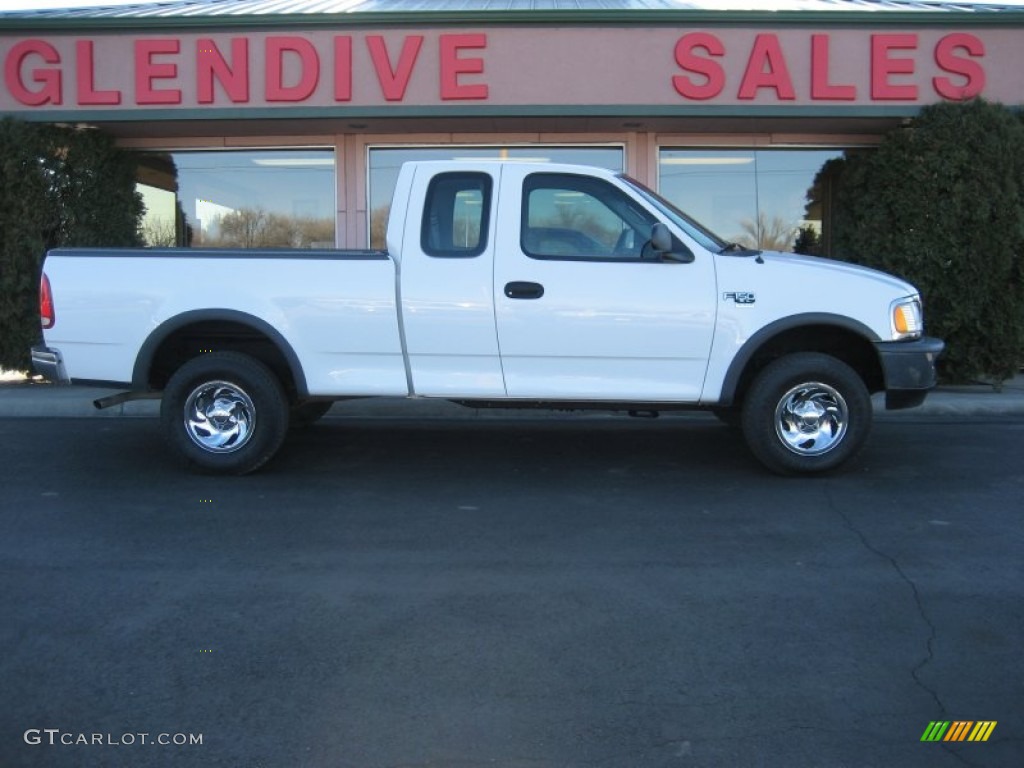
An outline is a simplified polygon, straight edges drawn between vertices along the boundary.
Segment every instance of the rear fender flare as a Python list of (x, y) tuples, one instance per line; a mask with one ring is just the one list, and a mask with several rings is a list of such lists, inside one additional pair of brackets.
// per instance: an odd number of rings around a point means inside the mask
[(298, 356), (290, 344), (278, 330), (264, 320), (252, 315), (235, 310), (196, 310), (188, 311), (167, 319), (154, 329), (143, 343), (137, 356), (132, 375), (132, 390), (143, 391), (148, 389), (149, 372), (156, 353), (163, 342), (175, 332), (190, 325), (202, 322), (219, 321), (227, 321), (247, 326), (267, 337), (284, 356), (294, 381), (297, 392), (300, 398), (309, 396), (308, 387), (302, 366)]

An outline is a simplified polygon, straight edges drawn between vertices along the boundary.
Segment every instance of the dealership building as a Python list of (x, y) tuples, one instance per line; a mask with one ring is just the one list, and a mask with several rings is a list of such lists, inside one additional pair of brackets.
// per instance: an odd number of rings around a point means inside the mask
[(139, 155), (139, 187), (147, 206), (145, 237), (151, 245), (380, 247), (398, 169), (405, 160), (497, 157), (600, 165), (628, 172), (728, 239), (762, 247), (791, 248), (802, 238), (827, 254), (831, 200), (823, 165), (847, 151), (865, 151), (931, 103), (982, 97), (1012, 105), (1024, 103), (1024, 9), (992, 3), (924, 0), (783, 0), (777, 3), (712, 0), (181, 0), (113, 7), (0, 13), (0, 115), (102, 129)]

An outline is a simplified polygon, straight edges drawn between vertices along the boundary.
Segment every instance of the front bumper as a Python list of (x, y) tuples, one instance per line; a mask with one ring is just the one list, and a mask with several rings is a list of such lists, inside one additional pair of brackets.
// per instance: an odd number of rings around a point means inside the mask
[(51, 349), (44, 346), (33, 346), (31, 352), (31, 363), (33, 372), (54, 383), (70, 383), (69, 379), (59, 350)]
[(945, 345), (943, 341), (937, 338), (926, 337), (913, 341), (876, 342), (883, 371), (886, 395), (886, 408), (892, 410), (919, 406), (924, 400), (928, 391), (936, 385), (937, 379), (935, 364)]

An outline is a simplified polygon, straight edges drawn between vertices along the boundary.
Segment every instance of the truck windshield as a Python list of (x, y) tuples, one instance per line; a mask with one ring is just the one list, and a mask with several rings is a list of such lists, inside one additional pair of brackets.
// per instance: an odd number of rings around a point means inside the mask
[(673, 204), (640, 182), (625, 174), (620, 174), (619, 177), (628, 184), (649, 203), (707, 250), (718, 253), (729, 249), (731, 244), (722, 239), (681, 211)]

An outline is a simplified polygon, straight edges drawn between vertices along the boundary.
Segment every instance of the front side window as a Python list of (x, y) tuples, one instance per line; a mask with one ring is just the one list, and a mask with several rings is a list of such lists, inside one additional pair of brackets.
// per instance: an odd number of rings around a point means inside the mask
[(491, 192), (491, 177), (487, 174), (472, 172), (439, 173), (430, 182), (426, 196), (421, 235), (422, 250), (427, 254), (436, 257), (476, 257), (486, 249)]
[(235, 248), (335, 248), (335, 159), (333, 149), (283, 149), (279, 150), (214, 150), (139, 153), (137, 186), (146, 206), (143, 227), (144, 242), (151, 247), (185, 246)]
[(567, 174), (536, 173), (528, 176), (524, 183), (521, 237), (522, 250), (530, 257), (544, 259), (614, 261), (640, 259), (649, 240), (655, 219), (620, 190), (603, 180)]

